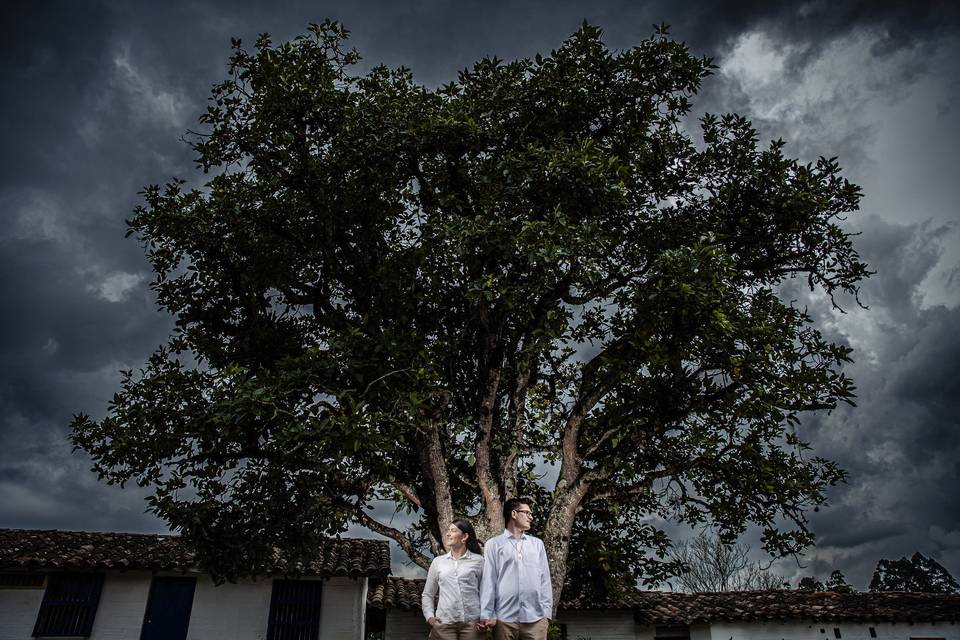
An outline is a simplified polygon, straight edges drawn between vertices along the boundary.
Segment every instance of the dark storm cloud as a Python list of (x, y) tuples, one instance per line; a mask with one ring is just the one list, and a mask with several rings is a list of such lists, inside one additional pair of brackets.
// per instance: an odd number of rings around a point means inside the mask
[(787, 39), (815, 41), (832, 39), (845, 34), (853, 27), (883, 29), (887, 35), (875, 48), (876, 55), (883, 55), (900, 46), (909, 46), (919, 41), (925, 41), (945, 35), (954, 35), (954, 30), (960, 20), (960, 11), (954, 3), (932, 0), (914, 3), (905, 3), (892, 0), (830, 3), (820, 0), (804, 3), (779, 3), (775, 5), (776, 9), (763, 18), (764, 25)]
[[(65, 234), (62, 241), (0, 240), (0, 296), (14, 303), (19, 312), (3, 318), (4, 339), (0, 351), (4, 366), (0, 374), (0, 497), (3, 506), (0, 526), (59, 527), (157, 529), (151, 518), (143, 517), (142, 492), (111, 489), (97, 485), (86, 458), (71, 453), (66, 427), (74, 411), (102, 412), (112, 390), (119, 384), (118, 369), (137, 367), (167, 329), (168, 321), (157, 314), (152, 303), (140, 290), (127, 293), (128, 300), (116, 303), (102, 297), (103, 291), (89, 289), (98, 281), (84, 276), (70, 247), (77, 237)], [(120, 300), (123, 284), (105, 289), (107, 296)]]
[(857, 405), (806, 421), (805, 431), (816, 453), (837, 461), (850, 473), (849, 482), (831, 492), (831, 505), (810, 517), (819, 540), (808, 567), (795, 573), (827, 575), (833, 568), (841, 568), (854, 585), (865, 588), (879, 558), (897, 558), (918, 551), (937, 559), (954, 572), (960, 564), (960, 452), (960, 332), (960, 309), (922, 305), (922, 284), (944, 249), (942, 242), (946, 229), (929, 225), (897, 225), (871, 216), (857, 245), (866, 260), (880, 271), (863, 286), (862, 297), (869, 311), (847, 305), (847, 315), (831, 310), (823, 299), (808, 299), (799, 287), (787, 294), (810, 304), (829, 338), (855, 346), (855, 363), (846, 369), (858, 385)]
[[(828, 510), (824, 516), (817, 517), (818, 528), (826, 532), (819, 536), (818, 544), (825, 547), (848, 548), (858, 548), (866, 544), (876, 544), (904, 533), (904, 526), (900, 524), (877, 522), (871, 523), (868, 527), (855, 513), (851, 519), (851, 513), (838, 510)], [(826, 572), (821, 569), (821, 575), (828, 574), (834, 567), (827, 566)], [(848, 579), (855, 580), (860, 576), (848, 575)], [(849, 569), (845, 568), (850, 575)]]
[[(931, 302), (932, 290), (957, 291), (949, 276), (956, 273), (956, 182), (945, 177), (957, 145), (956, 84), (930, 82), (930, 76), (948, 76), (957, 47), (958, 4), (942, 2), (718, 2), (500, 3), (423, 1), (419, 2), (288, 2), (278, 6), (257, 2), (144, 3), (90, 2), (13, 3), (0, 26), (0, 128), (5, 149), (0, 157), (0, 292), (9, 310), (0, 319), (0, 525), (162, 531), (164, 525), (143, 514), (142, 492), (104, 487), (87, 471), (89, 461), (71, 452), (65, 436), (72, 412), (103, 414), (123, 368), (137, 368), (168, 333), (171, 320), (156, 311), (148, 289), (149, 267), (135, 241), (122, 236), (141, 187), (177, 176), (199, 183), (190, 150), (178, 137), (195, 124), (212, 84), (225, 78), (230, 37), (241, 37), (249, 48), (259, 32), (270, 32), (277, 43), (303, 33), (307, 24), (329, 17), (345, 22), (367, 67), (380, 62), (411, 67), (418, 81), (434, 86), (455, 79), (457, 71), (488, 55), (509, 59), (555, 49), (585, 19), (603, 28), (608, 45), (623, 49), (650, 35), (654, 23), (667, 22), (696, 55), (714, 55), (721, 71), (706, 82), (697, 110), (739, 111), (754, 118), (763, 137), (790, 136), (792, 153), (805, 158), (838, 155), (851, 178), (867, 188), (866, 214), (852, 219), (861, 251), (878, 274), (863, 289), (870, 310), (834, 315), (820, 298), (809, 300), (829, 336), (854, 345), (856, 362), (849, 371), (859, 385), (859, 406), (812, 419), (806, 424), (817, 453), (836, 459), (851, 472), (850, 482), (833, 493), (833, 504), (811, 520), (822, 541), (809, 566), (823, 575), (840, 565), (857, 584), (865, 586), (876, 560), (921, 551), (939, 559), (956, 574), (960, 567), (960, 445), (958, 441), (960, 337), (956, 305)], [(929, 96), (927, 117), (940, 144), (929, 144), (922, 156), (888, 157), (877, 151), (877, 139), (901, 155), (916, 124), (886, 108), (913, 95)], [(825, 70), (876, 63), (880, 72), (867, 78), (821, 78)], [(902, 169), (918, 166), (915, 182)]]

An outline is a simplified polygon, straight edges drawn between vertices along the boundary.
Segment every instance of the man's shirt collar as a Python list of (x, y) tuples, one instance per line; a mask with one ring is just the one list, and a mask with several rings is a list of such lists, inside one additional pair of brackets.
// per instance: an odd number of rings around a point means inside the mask
[[(512, 534), (508, 529), (504, 529), (503, 536), (503, 537), (511, 539), (515, 539)], [(520, 537), (519, 540), (523, 540), (527, 538), (527, 534), (524, 532), (522, 532)]]

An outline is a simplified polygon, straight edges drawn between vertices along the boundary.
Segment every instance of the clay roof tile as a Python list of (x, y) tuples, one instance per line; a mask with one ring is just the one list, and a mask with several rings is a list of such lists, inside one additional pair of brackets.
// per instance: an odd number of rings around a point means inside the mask
[[(0, 529), (0, 569), (20, 568), (27, 569), (77, 569), (168, 570), (194, 571), (198, 568), (194, 553), (179, 535), (165, 535), (45, 530)], [(298, 568), (304, 573), (326, 577), (339, 576), (359, 577), (386, 576), (390, 570), (390, 551), (386, 542), (363, 539), (331, 539), (318, 549), (312, 562)], [(277, 573), (285, 569), (278, 563)]]

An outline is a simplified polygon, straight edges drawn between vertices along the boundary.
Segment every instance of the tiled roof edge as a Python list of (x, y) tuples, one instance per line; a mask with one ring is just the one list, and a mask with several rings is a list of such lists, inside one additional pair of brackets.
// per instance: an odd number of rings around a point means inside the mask
[[(77, 531), (50, 529), (39, 530), (2, 528), (0, 532), (0, 569), (69, 570), (112, 570), (125, 571), (138, 570), (199, 572), (194, 554), (177, 534), (159, 534)], [(319, 550), (312, 566), (298, 568), (303, 574), (330, 577), (384, 577), (390, 574), (390, 550), (386, 541), (357, 538), (330, 538)], [(284, 574), (287, 568), (278, 563), (275, 571), (268, 572), (275, 575)]]
[[(768, 592), (684, 593), (631, 591), (617, 601), (592, 601), (584, 597), (564, 598), (560, 610), (632, 610), (639, 624), (688, 624), (708, 622), (771, 622), (790, 621), (835, 622), (960, 622), (960, 594), (898, 593), (894, 592), (841, 594), (828, 592), (814, 593), (784, 590)], [(368, 594), (368, 605), (382, 609), (419, 610), (424, 580), (391, 576), (371, 584)]]

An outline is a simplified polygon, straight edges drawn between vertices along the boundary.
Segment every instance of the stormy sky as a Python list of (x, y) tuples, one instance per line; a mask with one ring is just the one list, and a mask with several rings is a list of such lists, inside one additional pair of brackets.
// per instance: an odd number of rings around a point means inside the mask
[(847, 177), (865, 189), (862, 211), (846, 222), (863, 257), (877, 273), (863, 287), (864, 310), (848, 303), (844, 314), (800, 288), (783, 292), (809, 305), (827, 335), (855, 347), (855, 363), (847, 369), (858, 386), (858, 406), (807, 419), (804, 432), (817, 453), (838, 461), (850, 474), (850, 482), (831, 493), (831, 506), (811, 515), (819, 546), (806, 555), (804, 569), (788, 561), (774, 567), (788, 577), (841, 569), (855, 586), (865, 589), (877, 560), (924, 552), (960, 577), (960, 134), (960, 75), (954, 66), (960, 49), (960, 8), (949, 2), (639, 2), (331, 2), (86, 2), (7, 2), (0, 41), (0, 216), (0, 457), (0, 526), (165, 532), (164, 524), (144, 512), (142, 493), (102, 486), (88, 470), (91, 461), (71, 451), (66, 436), (73, 412), (103, 416), (122, 369), (137, 369), (168, 334), (172, 320), (157, 311), (148, 286), (150, 270), (136, 241), (123, 236), (140, 188), (178, 176), (197, 183), (190, 150), (179, 138), (203, 110), (211, 85), (224, 78), (231, 36), (251, 42), (259, 32), (269, 32), (277, 43), (304, 32), (308, 24), (329, 17), (345, 22), (366, 65), (410, 66), (419, 82), (433, 86), (454, 79), (457, 71), (488, 54), (511, 60), (556, 48), (584, 19), (603, 28), (606, 43), (616, 50), (633, 46), (663, 22), (698, 55), (711, 55), (719, 66), (695, 104), (696, 113), (737, 111), (751, 118), (764, 139), (783, 137), (789, 153), (805, 161), (837, 155)]

